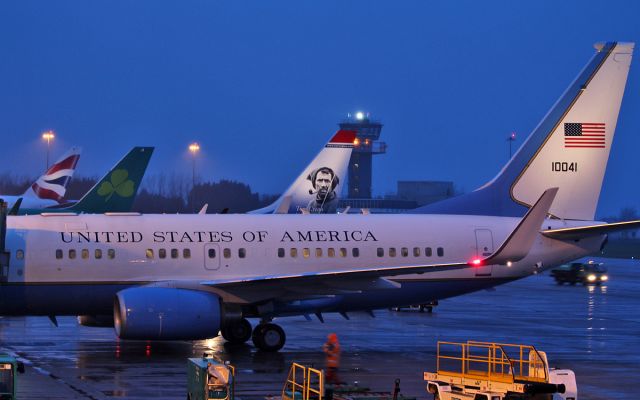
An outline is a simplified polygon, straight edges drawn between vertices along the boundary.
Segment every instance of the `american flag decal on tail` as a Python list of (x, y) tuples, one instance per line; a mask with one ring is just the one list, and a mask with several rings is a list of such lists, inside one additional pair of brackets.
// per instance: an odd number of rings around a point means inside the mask
[(605, 148), (605, 123), (564, 123), (564, 148)]

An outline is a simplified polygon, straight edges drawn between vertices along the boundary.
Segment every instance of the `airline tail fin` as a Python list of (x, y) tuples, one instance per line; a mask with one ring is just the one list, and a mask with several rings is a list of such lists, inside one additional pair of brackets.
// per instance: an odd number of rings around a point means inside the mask
[(422, 207), (414, 211), (420, 213), (438, 213), (505, 216), (521, 216), (537, 200), (537, 194), (549, 187), (559, 187), (559, 192), (549, 212), (552, 216), (564, 219), (593, 220), (614, 135), (619, 111), (630, 65), (634, 44), (609, 42), (595, 44), (597, 52), (530, 135), (518, 151), (494, 179), (474, 192)]
[(30, 198), (50, 199), (60, 203), (65, 196), (67, 187), (75, 171), (75, 169), (80, 157), (81, 151), (81, 147), (72, 147), (41, 176), (29, 187), (21, 197)]
[(135, 147), (122, 159), (75, 204), (64, 209), (65, 211), (85, 213), (130, 212), (139, 187), (154, 149), (153, 147)]
[[(336, 213), (341, 189), (346, 177), (348, 165), (352, 152), (357, 131), (347, 130), (338, 130), (320, 152), (302, 172), (289, 188), (272, 204), (264, 208), (249, 212), (258, 214), (271, 213), (301, 213), (302, 208), (307, 208), (310, 213)], [(285, 201), (290, 203), (287, 208)]]

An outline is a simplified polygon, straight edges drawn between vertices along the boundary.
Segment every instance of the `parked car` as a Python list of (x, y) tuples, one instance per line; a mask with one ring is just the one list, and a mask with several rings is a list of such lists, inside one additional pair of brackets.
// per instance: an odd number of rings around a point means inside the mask
[(607, 268), (603, 265), (599, 263), (587, 262), (589, 263), (575, 263), (564, 264), (556, 268), (551, 270), (551, 275), (559, 285), (566, 283), (573, 285), (577, 283), (581, 283), (584, 285), (591, 284), (600, 285), (604, 282), (608, 281)]

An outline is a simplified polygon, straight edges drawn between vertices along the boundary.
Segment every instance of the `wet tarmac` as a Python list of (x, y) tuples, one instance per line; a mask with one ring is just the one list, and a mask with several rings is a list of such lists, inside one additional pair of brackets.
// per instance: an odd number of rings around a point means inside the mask
[(531, 344), (548, 353), (551, 366), (573, 369), (576, 373), (580, 399), (634, 399), (640, 360), (640, 262), (631, 260), (607, 260), (611, 281), (605, 286), (557, 286), (547, 273), (501, 286), (492, 291), (484, 291), (442, 301), (433, 313), (376, 311), (376, 319), (366, 315), (351, 315), (348, 321), (337, 315), (326, 315), (324, 324), (299, 317), (276, 320), (287, 332), (287, 345), (278, 353), (261, 353), (250, 346), (228, 347), (221, 338), (198, 342), (125, 342), (117, 340), (112, 329), (80, 327), (74, 318), (60, 318), (57, 329), (47, 318), (0, 318), (0, 348), (19, 356), (26, 364), (27, 372), (19, 376), (18, 399), (186, 399), (186, 359), (211, 352), (221, 359), (230, 361), (237, 369), (237, 396), (244, 400), (262, 399), (266, 395), (279, 393), (291, 362), (295, 361), (322, 368), (323, 364), (321, 346), (328, 332), (337, 332), (343, 349), (340, 379), (379, 391), (392, 391), (395, 378), (401, 378), (402, 393), (424, 399), (431, 398), (425, 391), (421, 373), (435, 369), (435, 349), (437, 340), (457, 341), (476, 340)]

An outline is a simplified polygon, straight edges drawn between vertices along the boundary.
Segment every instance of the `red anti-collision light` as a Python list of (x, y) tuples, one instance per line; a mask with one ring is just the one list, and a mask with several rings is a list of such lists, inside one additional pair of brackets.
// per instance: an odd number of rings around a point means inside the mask
[(479, 258), (478, 258), (471, 260), (469, 263), (469, 265), (474, 266), (481, 266), (482, 264), (482, 260)]

